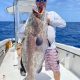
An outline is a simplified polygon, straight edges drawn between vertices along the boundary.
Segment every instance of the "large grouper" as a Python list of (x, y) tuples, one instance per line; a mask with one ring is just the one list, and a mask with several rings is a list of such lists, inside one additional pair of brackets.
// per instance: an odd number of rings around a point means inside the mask
[(47, 24), (46, 15), (45, 11), (43, 11), (40, 13), (34, 9), (33, 8), (32, 13), (29, 18), (27, 22), (27, 24), (25, 30), (25, 36), (23, 41), (22, 56), (22, 61), (27, 73), (27, 76), (25, 80), (36, 80), (36, 74), (38, 73), (42, 66), (44, 59), (45, 50), (46, 50), (48, 46), (47, 35)]

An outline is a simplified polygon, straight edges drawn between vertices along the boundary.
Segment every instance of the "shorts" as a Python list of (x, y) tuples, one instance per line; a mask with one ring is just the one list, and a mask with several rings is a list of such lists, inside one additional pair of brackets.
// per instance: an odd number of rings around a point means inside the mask
[(53, 70), (51, 71), (55, 72), (59, 71), (60, 67), (59, 65), (58, 52), (57, 53), (56, 49), (47, 49), (45, 53), (45, 69), (48, 70)]

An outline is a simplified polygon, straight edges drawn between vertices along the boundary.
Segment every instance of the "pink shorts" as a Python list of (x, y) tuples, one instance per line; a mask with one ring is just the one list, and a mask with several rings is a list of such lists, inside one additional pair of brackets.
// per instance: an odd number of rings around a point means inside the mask
[(47, 70), (51, 70), (55, 72), (59, 71), (60, 68), (59, 65), (58, 52), (57, 53), (56, 49), (47, 49), (45, 53), (45, 69)]

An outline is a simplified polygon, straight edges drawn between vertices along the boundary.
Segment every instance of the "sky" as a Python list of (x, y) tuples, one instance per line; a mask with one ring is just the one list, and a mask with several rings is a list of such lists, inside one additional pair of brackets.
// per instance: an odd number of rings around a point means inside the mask
[(9, 14), (6, 9), (8, 7), (12, 5), (13, 5), (13, 0), (0, 0), (0, 21), (13, 21), (14, 19), (13, 15)]
[[(50, 11), (55, 11), (64, 19), (68, 22), (80, 22), (80, 0), (48, 0), (47, 6), (47, 10)], [(0, 21), (13, 21), (14, 20), (14, 16), (8, 13), (6, 9), (8, 7), (13, 5), (13, 1), (15, 0), (0, 0)]]

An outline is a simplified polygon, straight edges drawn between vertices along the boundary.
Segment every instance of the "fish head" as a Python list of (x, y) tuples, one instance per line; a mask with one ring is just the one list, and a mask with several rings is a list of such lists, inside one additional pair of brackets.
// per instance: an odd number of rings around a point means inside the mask
[(36, 0), (36, 4), (38, 9), (38, 12), (41, 13), (42, 12), (45, 7), (46, 9), (46, 6), (47, 0)]

